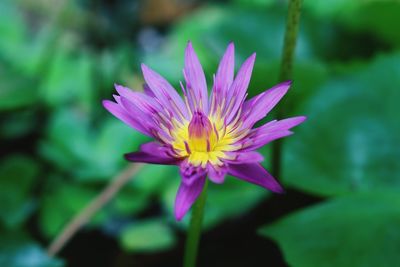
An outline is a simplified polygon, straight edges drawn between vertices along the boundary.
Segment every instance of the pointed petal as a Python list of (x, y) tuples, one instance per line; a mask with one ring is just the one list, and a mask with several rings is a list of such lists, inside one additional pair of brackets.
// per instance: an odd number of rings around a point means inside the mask
[(224, 162), (226, 162), (230, 164), (236, 164), (251, 163), (260, 162), (264, 160), (264, 158), (259, 152), (255, 151), (247, 151), (245, 152), (237, 151), (235, 152), (225, 152), (225, 154), (231, 159), (225, 159)]
[(144, 78), (149, 88), (153, 93), (162, 105), (175, 115), (177, 117), (181, 114), (186, 117), (188, 116), (186, 107), (182, 99), (177, 92), (163, 77), (153, 70), (144, 64), (141, 65)]
[(145, 94), (151, 97), (156, 98), (156, 96), (147, 84), (145, 84), (147, 83), (143, 84), (143, 90)]
[(157, 154), (153, 154), (141, 151), (136, 151), (138, 152), (133, 152), (125, 154), (124, 156), (126, 160), (134, 162), (138, 162), (154, 164), (169, 165), (174, 165), (179, 164), (180, 160), (176, 158), (168, 156), (164, 156)]
[(291, 81), (288, 81), (281, 83), (262, 93), (245, 102), (243, 106), (243, 112), (242, 119), (244, 122), (242, 128), (251, 128), (258, 121), (265, 117), (275, 106), (282, 98), (287, 92), (291, 84)]
[(116, 117), (129, 126), (142, 133), (148, 136), (154, 136), (150, 133), (149, 129), (147, 129), (138, 121), (129, 114), (122, 106), (118, 104), (108, 100), (104, 100), (102, 103), (105, 109), (106, 109)]
[(247, 89), (250, 82), (251, 77), (256, 55), (254, 52), (242, 65), (238, 72), (235, 79), (228, 92), (227, 100), (226, 111), (228, 115), (227, 119), (227, 123), (231, 122), (238, 110), (240, 106), (243, 102), (246, 95)]
[(127, 160), (135, 162), (142, 162), (156, 164), (164, 164), (168, 165), (173, 164), (173, 165), (181, 163), (181, 159), (174, 156), (174, 153), (171, 148), (163, 144), (156, 142), (148, 142), (140, 146), (140, 150), (136, 152), (128, 153), (124, 155)]
[(197, 178), (194, 182), (189, 185), (183, 182), (181, 182), (180, 186), (177, 193), (175, 202), (175, 206), (174, 210), (176, 219), (179, 221), (182, 219), (202, 192), (205, 183), (206, 175)]
[(230, 43), (227, 48), (220, 62), (215, 79), (215, 84), (214, 88), (216, 91), (221, 90), (227, 91), (233, 81), (234, 73), (234, 44)]
[(207, 165), (208, 177), (211, 178), (209, 179), (215, 183), (220, 184), (221, 184), (224, 182), (225, 178), (225, 176), (228, 170), (226, 166), (215, 166), (211, 164), (209, 164)]
[(300, 124), (306, 120), (306, 117), (302, 116), (297, 116), (299, 117), (294, 117), (277, 121), (272, 121), (258, 128), (252, 130), (252, 132), (242, 141), (248, 144), (244, 146), (243, 151), (254, 150), (263, 146), (270, 142), (280, 138), (288, 136), (294, 133), (288, 130)]
[(184, 73), (188, 89), (189, 90), (193, 90), (194, 95), (195, 99), (193, 99), (197, 102), (201, 101), (202, 108), (204, 113), (208, 114), (208, 98), (207, 85), (203, 69), (196, 54), (194, 50), (191, 42), (188, 42), (185, 52), (185, 62)]
[(230, 164), (228, 168), (228, 173), (231, 175), (243, 180), (260, 186), (277, 193), (282, 193), (283, 189), (275, 179), (258, 163), (247, 163), (243, 164)]

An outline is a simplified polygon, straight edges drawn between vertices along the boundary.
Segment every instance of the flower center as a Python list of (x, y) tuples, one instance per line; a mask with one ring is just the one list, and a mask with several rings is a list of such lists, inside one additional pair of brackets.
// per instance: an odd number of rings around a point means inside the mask
[(213, 117), (209, 118), (202, 111), (197, 111), (193, 113), (191, 120), (182, 124), (176, 123), (173, 131), (171, 132), (173, 140), (171, 144), (178, 156), (179, 157), (187, 157), (191, 165), (198, 166), (205, 168), (208, 162), (214, 165), (221, 165), (223, 164), (221, 160), (228, 158), (225, 152), (233, 151), (239, 148), (234, 144), (235, 140), (235, 136), (230, 133), (230, 129), (226, 127), (221, 119), (217, 119)]
[(207, 116), (203, 113), (199, 111), (196, 111), (193, 116), (189, 124), (188, 129), (188, 134), (189, 138), (186, 144), (187, 146), (188, 153), (195, 152), (210, 152), (214, 146), (216, 141), (216, 137), (211, 123)]

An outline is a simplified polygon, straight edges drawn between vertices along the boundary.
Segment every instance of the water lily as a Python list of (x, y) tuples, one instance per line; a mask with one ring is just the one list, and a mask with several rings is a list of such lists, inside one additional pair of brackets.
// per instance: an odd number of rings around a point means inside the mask
[(234, 43), (229, 44), (219, 64), (217, 72), (213, 78), (214, 82), (209, 95), (204, 72), (190, 41), (185, 49), (185, 65), (183, 71), (185, 84), (181, 83), (182, 97), (165, 79), (146, 65), (142, 64), (142, 70), (145, 82), (143, 93), (118, 85), (114, 86), (119, 95), (114, 95), (115, 102), (104, 100), (103, 106), (115, 116), (136, 130), (155, 139), (142, 145), (139, 151), (126, 154), (126, 160), (156, 164), (170, 164), (179, 166), (182, 180), (175, 200), (175, 218), (181, 220), (201, 193), (207, 177), (214, 183), (222, 184), (227, 174), (278, 193), (283, 191), (282, 187), (262, 166), (263, 156), (255, 150), (272, 141), (292, 134), (290, 129), (306, 120), (303, 116), (271, 121), (254, 129), (255, 124), (267, 115), (286, 93), (291, 85), (290, 81), (281, 83), (252, 98), (246, 100), (248, 88), (256, 55), (252, 54), (242, 65), (234, 78)]

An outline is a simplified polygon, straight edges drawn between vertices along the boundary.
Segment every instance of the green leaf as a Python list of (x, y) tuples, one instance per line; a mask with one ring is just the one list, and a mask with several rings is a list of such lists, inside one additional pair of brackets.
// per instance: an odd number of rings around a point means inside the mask
[(8, 114), (0, 124), (0, 138), (8, 139), (19, 138), (25, 135), (34, 130), (38, 122), (36, 115), (38, 115), (31, 110), (23, 110), (25, 111), (13, 112)]
[(93, 59), (89, 54), (83, 53), (74, 54), (67, 48), (61, 45), (57, 50), (53, 61), (47, 74), (44, 78), (43, 84), (41, 88), (44, 99), (49, 105), (55, 107), (61, 104), (72, 102), (78, 103), (80, 107), (89, 112), (94, 101), (93, 76)]
[(23, 45), (25, 41), (26, 29), (22, 14), (17, 8), (15, 4), (11, 3), (14, 1), (5, 0), (0, 2), (0, 34), (1, 38), (0, 47), (1, 58), (6, 57), (12, 56), (16, 56), (17, 53), (11, 51), (15, 51)]
[(261, 229), (260, 233), (277, 241), (283, 252), (285, 258), (289, 265), (295, 267), (361, 267), (394, 266), (400, 261), (398, 250), (400, 246), (400, 230), (398, 226), (400, 222), (400, 198), (397, 192), (393, 193), (359, 194), (337, 198), (290, 215), (282, 219), (270, 226), (266, 226)]
[[(188, 40), (191, 40), (203, 66), (207, 75), (209, 82), (212, 81), (212, 73), (216, 72), (218, 62), (222, 56), (229, 42), (234, 41), (236, 45), (236, 63), (241, 63), (254, 52), (257, 52), (257, 60), (256, 67), (265, 65), (269, 66), (271, 62), (275, 63), (280, 59), (281, 53), (281, 45), (283, 38), (283, 34), (285, 23), (283, 19), (286, 13), (283, 9), (270, 9), (266, 10), (233, 8), (228, 6), (206, 6), (191, 15), (175, 26), (165, 45), (159, 54), (155, 54), (147, 55), (144, 61), (150, 66), (174, 83), (178, 86), (178, 81), (182, 79), (181, 70), (183, 66), (183, 60), (184, 50)], [(298, 40), (297, 59), (303, 60), (312, 57), (312, 48), (304, 33), (301, 32)], [(261, 76), (265, 83), (265, 77), (267, 76), (263, 70), (259, 69)], [(272, 83), (276, 81), (276, 77), (274, 75)], [(254, 43), (248, 41), (257, 39)], [(267, 84), (262, 84), (263, 88)]]
[(138, 190), (133, 190), (128, 187), (124, 187), (118, 194), (111, 202), (107, 204), (107, 208), (106, 210), (108, 214), (113, 215), (129, 217), (142, 211), (149, 205), (151, 201), (146, 193)]
[(286, 140), (283, 167), (285, 171), (283, 179), (286, 184), (311, 193), (327, 196), (345, 194), (357, 191), (367, 191), (400, 189), (400, 145), (400, 122), (398, 118), (398, 99), (400, 99), (400, 69), (398, 65), (400, 58), (399, 53), (391, 56), (382, 56), (376, 59), (369, 65), (352, 73), (333, 79), (325, 84), (305, 103), (297, 107), (296, 113), (308, 116), (308, 120), (295, 130), (296, 135)]
[(400, 37), (397, 26), (399, 22), (400, 2), (396, 0), (389, 0), (383, 1), (379, 0), (359, 1), (337, 0), (316, 0), (314, 1), (304, 1), (304, 9), (315, 15), (319, 18), (325, 20), (332, 19), (356, 33), (365, 32), (369, 32), (394, 45), (399, 46), (400, 44)]
[(38, 174), (39, 169), (35, 161), (28, 157), (21, 155), (9, 155), (0, 165), (0, 219), (8, 228), (16, 227), (20, 224), (30, 215), (33, 210), (35, 203), (31, 195), (30, 195), (33, 185)]
[(7, 68), (4, 70), (0, 64), (0, 78), (2, 82), (0, 85), (0, 111), (5, 110), (10, 110), (30, 106), (38, 100), (38, 94), (35, 88), (35, 82), (31, 79), (25, 77), (15, 72), (12, 72)]
[(166, 186), (168, 186), (171, 182), (171, 180), (175, 180), (179, 176), (178, 172), (178, 168), (176, 166), (162, 165), (153, 165), (147, 164), (143, 165), (131, 183), (134, 188), (147, 193), (150, 194), (162, 192)]
[(40, 146), (40, 151), (42, 155), (63, 171), (73, 174), (74, 179), (87, 182), (107, 181), (121, 170), (126, 164), (123, 154), (136, 150), (140, 144), (149, 139), (111, 116), (108, 120), (103, 121), (100, 126), (91, 128), (89, 122), (89, 118), (86, 114), (82, 114), (79, 110), (65, 109), (55, 113), (54, 114), (47, 130), (47, 139), (42, 142)]
[(248, 183), (237, 178), (228, 176), (223, 185), (214, 184), (210, 184), (208, 192), (204, 221), (205, 227), (212, 227), (227, 220), (236, 218), (245, 214), (248, 212), (269, 195), (268, 191), (258, 186)]
[[(71, 184), (73, 183), (63, 183), (54, 181), (52, 185), (45, 193), (40, 208), (39, 221), (42, 232), (48, 237), (54, 237), (62, 228), (68, 222), (79, 212), (88, 205), (91, 200), (98, 194), (98, 191), (92, 188)], [(107, 217), (105, 211), (102, 210), (97, 213), (95, 217), (91, 221), (92, 225), (100, 224), (105, 221)], [(50, 177), (53, 179), (56, 177)]]
[(15, 267), (59, 267), (63, 266), (63, 262), (61, 260), (54, 258), (50, 258), (45, 251), (24, 232), (22, 231), (9, 231), (4, 233), (0, 233), (1, 238), (0, 241), (0, 266)]
[(127, 226), (123, 229), (120, 235), (120, 242), (123, 248), (128, 251), (137, 252), (144, 252), (151, 253), (168, 249), (172, 247), (176, 243), (175, 237), (170, 227), (168, 226), (159, 219), (150, 219), (152, 220), (141, 221), (134, 223)]

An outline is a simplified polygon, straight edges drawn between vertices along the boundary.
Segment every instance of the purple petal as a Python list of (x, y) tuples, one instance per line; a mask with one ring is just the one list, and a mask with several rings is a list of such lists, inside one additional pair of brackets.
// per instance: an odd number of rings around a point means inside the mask
[(254, 52), (242, 65), (238, 72), (235, 79), (228, 92), (226, 108), (225, 112), (229, 114), (226, 120), (229, 124), (236, 114), (241, 104), (243, 103), (250, 80), (256, 56)]
[(258, 128), (252, 130), (252, 132), (241, 142), (245, 143), (243, 151), (253, 150), (261, 147), (274, 140), (291, 135), (294, 133), (288, 130), (300, 124), (306, 120), (306, 117), (302, 116), (297, 116), (299, 117), (294, 117), (282, 120), (276, 121), (272, 121)]
[(243, 113), (242, 118), (244, 122), (242, 127), (247, 128), (251, 128), (258, 121), (265, 117), (275, 106), (282, 98), (287, 92), (292, 82), (288, 81), (279, 84), (273, 87), (265, 92), (258, 95), (247, 101), (243, 105)]
[(150, 154), (155, 154), (165, 158), (170, 157), (177, 157), (173, 149), (173, 148), (168, 145), (163, 144), (158, 142), (147, 142), (149, 143), (142, 144), (140, 147), (140, 151)]
[(149, 131), (149, 129), (147, 129), (139, 122), (128, 113), (123, 107), (118, 104), (108, 100), (104, 100), (102, 103), (104, 107), (105, 108), (116, 117), (122, 121), (129, 126), (142, 133), (148, 136), (153, 136)]
[(130, 161), (137, 162), (142, 162), (147, 163), (158, 164), (175, 165), (180, 163), (181, 159), (173, 156), (172, 150), (164, 145), (155, 142), (144, 143), (140, 148), (140, 151), (125, 154), (125, 158)]
[(176, 196), (175, 205), (174, 212), (175, 210), (175, 216), (178, 221), (180, 221), (185, 215), (202, 192), (206, 178), (206, 175), (202, 175), (204, 176), (199, 177), (192, 183), (190, 185), (183, 182), (181, 182), (181, 183)]
[(191, 184), (198, 179), (198, 178), (203, 176), (206, 175), (206, 169), (201, 167), (202, 166), (194, 166), (186, 160), (185, 160), (181, 162), (180, 167), (180, 174), (182, 178), (182, 182), (189, 185)]
[(215, 166), (211, 164), (209, 164), (207, 165), (208, 177), (211, 178), (209, 179), (215, 183), (220, 184), (221, 184), (224, 182), (225, 178), (225, 176), (228, 170), (226, 166)]
[(156, 96), (152, 91), (149, 86), (145, 83), (144, 85), (143, 83), (143, 90), (145, 94), (151, 97), (156, 98)]
[(146, 94), (139, 92), (133, 91), (130, 89), (126, 87), (116, 84), (115, 83), (115, 88), (118, 93), (119, 93), (121, 97), (125, 98), (134, 105), (145, 113), (150, 114), (150, 115), (159, 112), (164, 112), (163, 108), (157, 100), (150, 96)]
[(224, 161), (230, 164), (236, 164), (251, 163), (260, 162), (264, 160), (264, 158), (259, 152), (253, 151), (247, 151), (245, 152), (238, 151), (234, 152), (225, 152), (231, 159), (227, 160), (226, 158)]
[(197, 102), (201, 101), (201, 103), (204, 113), (208, 114), (208, 98), (207, 85), (203, 69), (196, 54), (194, 50), (191, 42), (188, 42), (185, 52), (185, 62), (184, 73), (188, 89), (189, 90), (193, 90), (194, 96)]
[(227, 48), (224, 55), (221, 60), (219, 65), (215, 79), (215, 84), (214, 89), (218, 91), (219, 90), (224, 90), (224, 91), (228, 90), (228, 89), (232, 83), (234, 75), (234, 44), (230, 43)]
[(156, 72), (151, 69), (144, 64), (142, 64), (142, 70), (144, 78), (149, 88), (160, 102), (164, 106), (176, 116), (179, 117), (180, 114), (187, 118), (188, 115), (186, 107), (182, 99), (174, 88), (160, 75)]
[(244, 164), (233, 164), (235, 165), (230, 164), (228, 168), (228, 173), (231, 175), (248, 182), (258, 185), (274, 192), (281, 193), (283, 192), (283, 188), (279, 184), (259, 163), (246, 163)]
[(179, 160), (175, 158), (167, 158), (152, 154), (147, 153), (145, 152), (140, 151), (136, 152), (128, 153), (124, 155), (126, 160), (134, 162), (138, 162), (154, 164), (169, 165), (175, 165), (179, 163)]

